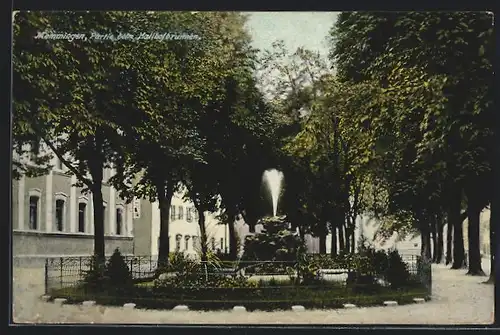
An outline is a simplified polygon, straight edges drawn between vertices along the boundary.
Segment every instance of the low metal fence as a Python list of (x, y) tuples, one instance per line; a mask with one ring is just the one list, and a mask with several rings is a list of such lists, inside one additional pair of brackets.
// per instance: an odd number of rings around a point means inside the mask
[[(48, 292), (52, 289), (57, 288), (71, 287), (81, 284), (84, 280), (86, 275), (92, 268), (93, 257), (89, 256), (81, 256), (79, 257), (67, 257), (49, 258), (45, 259), (45, 291)], [(152, 279), (155, 275), (157, 267), (157, 257), (151, 256), (123, 256), (128, 267), (132, 278), (137, 281), (142, 280)], [(108, 261), (110, 257), (106, 257), (106, 262)]]
[[(260, 282), (289, 282), (293, 277), (297, 277), (297, 261), (257, 261), (221, 262), (216, 265), (210, 262), (205, 263), (196, 260), (196, 264), (207, 265), (197, 267), (200, 275), (211, 276), (215, 274), (225, 276), (244, 275), (249, 281)], [(45, 260), (45, 290), (47, 294), (54, 290), (78, 286), (83, 283), (86, 275), (92, 268), (92, 257), (88, 257), (69, 257), (49, 258)], [(179, 273), (165, 271), (161, 274), (158, 273), (158, 259), (154, 256), (124, 256), (124, 260), (127, 265), (130, 274), (136, 283), (141, 282), (151, 282), (155, 278), (165, 279), (171, 276), (175, 276)], [(425, 289), (430, 297), (432, 290), (431, 263), (422, 261), (419, 255), (401, 255), (413, 282), (417, 282)], [(322, 279), (314, 285), (323, 285), (319, 282), (334, 282), (340, 286), (348, 286), (349, 275), (358, 271), (354, 265), (348, 266), (344, 264), (337, 266), (333, 265), (322, 267), (317, 272), (317, 279)], [(388, 286), (387, 282), (379, 279), (379, 285)], [(291, 287), (279, 286), (279, 290), (287, 290)], [(188, 289), (180, 285), (179, 290)], [(216, 287), (212, 289), (220, 289)]]

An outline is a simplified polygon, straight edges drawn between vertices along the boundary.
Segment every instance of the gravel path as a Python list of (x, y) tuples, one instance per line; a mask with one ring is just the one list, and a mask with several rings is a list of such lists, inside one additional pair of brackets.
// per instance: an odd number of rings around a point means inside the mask
[[(167, 324), (171, 323), (194, 324), (355, 324), (487, 324), (493, 323), (494, 285), (481, 284), (488, 278), (465, 276), (465, 270), (450, 270), (443, 265), (433, 265), (433, 300), (422, 304), (387, 307), (377, 307), (330, 310), (311, 310), (300, 312), (289, 311), (267, 312), (195, 312), (144, 310), (125, 310), (121, 308), (96, 306), (90, 307), (71, 305), (58, 306), (52, 303), (41, 302), (39, 298), (43, 293), (43, 269), (35, 268), (14, 268), (14, 302), (13, 306), (14, 322), (19, 323), (142, 323)], [(489, 274), (489, 260), (483, 260), (483, 269)]]

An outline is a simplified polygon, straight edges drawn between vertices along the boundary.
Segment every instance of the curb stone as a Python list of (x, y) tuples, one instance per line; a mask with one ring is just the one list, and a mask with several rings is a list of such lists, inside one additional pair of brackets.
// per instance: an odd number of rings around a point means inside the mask
[(347, 309), (350, 309), (358, 307), (354, 304), (347, 303), (349, 304), (344, 304), (343, 307)]
[(243, 306), (234, 306), (233, 309), (234, 312), (246, 312), (246, 308)]
[(136, 305), (135, 303), (125, 303), (123, 306), (124, 309), (135, 309)]
[(423, 298), (415, 298), (412, 300), (416, 303), (425, 303), (425, 299)]
[(57, 304), (61, 305), (66, 303), (67, 301), (67, 299), (63, 298), (56, 298), (55, 300), (54, 298), (54, 303)]
[(84, 301), (83, 300), (82, 305), (87, 307), (96, 305), (96, 301)]
[(292, 310), (296, 312), (298, 312), (305, 311), (305, 307), (300, 305), (294, 305), (293, 307), (292, 305)]
[(387, 306), (397, 306), (398, 304), (398, 302), (396, 301), (384, 301), (384, 305)]
[(47, 302), (50, 300), (51, 296), (47, 295), (43, 295), (41, 298), (42, 301)]
[(188, 306), (184, 305), (178, 305), (174, 307), (173, 310), (174, 311), (187, 311), (189, 310)]

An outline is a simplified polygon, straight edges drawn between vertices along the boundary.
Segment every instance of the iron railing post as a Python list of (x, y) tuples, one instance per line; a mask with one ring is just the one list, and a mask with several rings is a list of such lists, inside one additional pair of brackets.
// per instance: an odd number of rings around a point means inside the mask
[(64, 258), (60, 257), (60, 287), (62, 290), (63, 286), (63, 259)]
[(48, 285), (48, 258), (45, 259), (45, 264), (44, 269), (45, 267), (44, 275), (45, 293), (46, 294), (50, 293), (49, 292)]
[(130, 261), (130, 273), (132, 279), (133, 277), (133, 258), (131, 258)]

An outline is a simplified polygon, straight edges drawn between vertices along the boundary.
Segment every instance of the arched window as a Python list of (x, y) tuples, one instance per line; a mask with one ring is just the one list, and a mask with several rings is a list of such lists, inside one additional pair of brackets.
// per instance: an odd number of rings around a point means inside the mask
[(63, 164), (61, 159), (57, 157), (56, 160), (56, 169), (60, 171), (64, 170), (63, 169)]
[(57, 231), (63, 231), (64, 227), (64, 223), (65, 205), (65, 200), (61, 199), (57, 199), (56, 201), (55, 218), (56, 227)]
[(189, 249), (189, 241), (190, 237), (191, 236), (187, 235), (184, 237), (185, 241), (185, 245), (184, 247), (185, 251), (188, 251)]
[(78, 219), (78, 232), (85, 232), (86, 220), (86, 216), (87, 204), (83, 202), (80, 202), (78, 206), (79, 206)]
[(55, 223), (56, 231), (60, 231), (60, 232), (64, 231), (64, 227), (66, 222), (66, 204), (67, 196), (65, 193), (59, 192), (55, 194), (55, 209), (54, 213), (55, 219)]
[(109, 235), (109, 231), (110, 227), (106, 224), (108, 223), (107, 216), (108, 213), (107, 208), (107, 202), (103, 202), (103, 221), (105, 229), (105, 230)]
[(182, 236), (181, 234), (177, 234), (176, 237), (176, 244), (175, 251), (178, 252), (180, 251), (181, 242)]
[(188, 207), (186, 213), (186, 218), (187, 222), (192, 222), (193, 219), (192, 214), (192, 208), (190, 207)]
[(197, 252), (199, 249), (199, 240), (198, 236), (192, 236), (193, 242), (193, 250), (194, 248)]
[(116, 211), (116, 235), (120, 235), (122, 234), (123, 216), (123, 209), (121, 208), (117, 208)]
[(89, 201), (87, 197), (82, 195), (78, 199), (78, 232), (82, 233), (86, 232), (87, 227), (88, 209), (89, 211), (88, 201)]
[(176, 213), (175, 208), (176, 208), (173, 204), (170, 208), (170, 216), (171, 220), (175, 220), (176, 218)]
[(178, 219), (181, 220), (183, 219), (183, 206), (179, 206), (178, 211), (179, 209), (178, 215)]
[(29, 191), (29, 229), (35, 230), (39, 229), (40, 213), (40, 202), (41, 194), (40, 190), (36, 189), (34, 189)]

